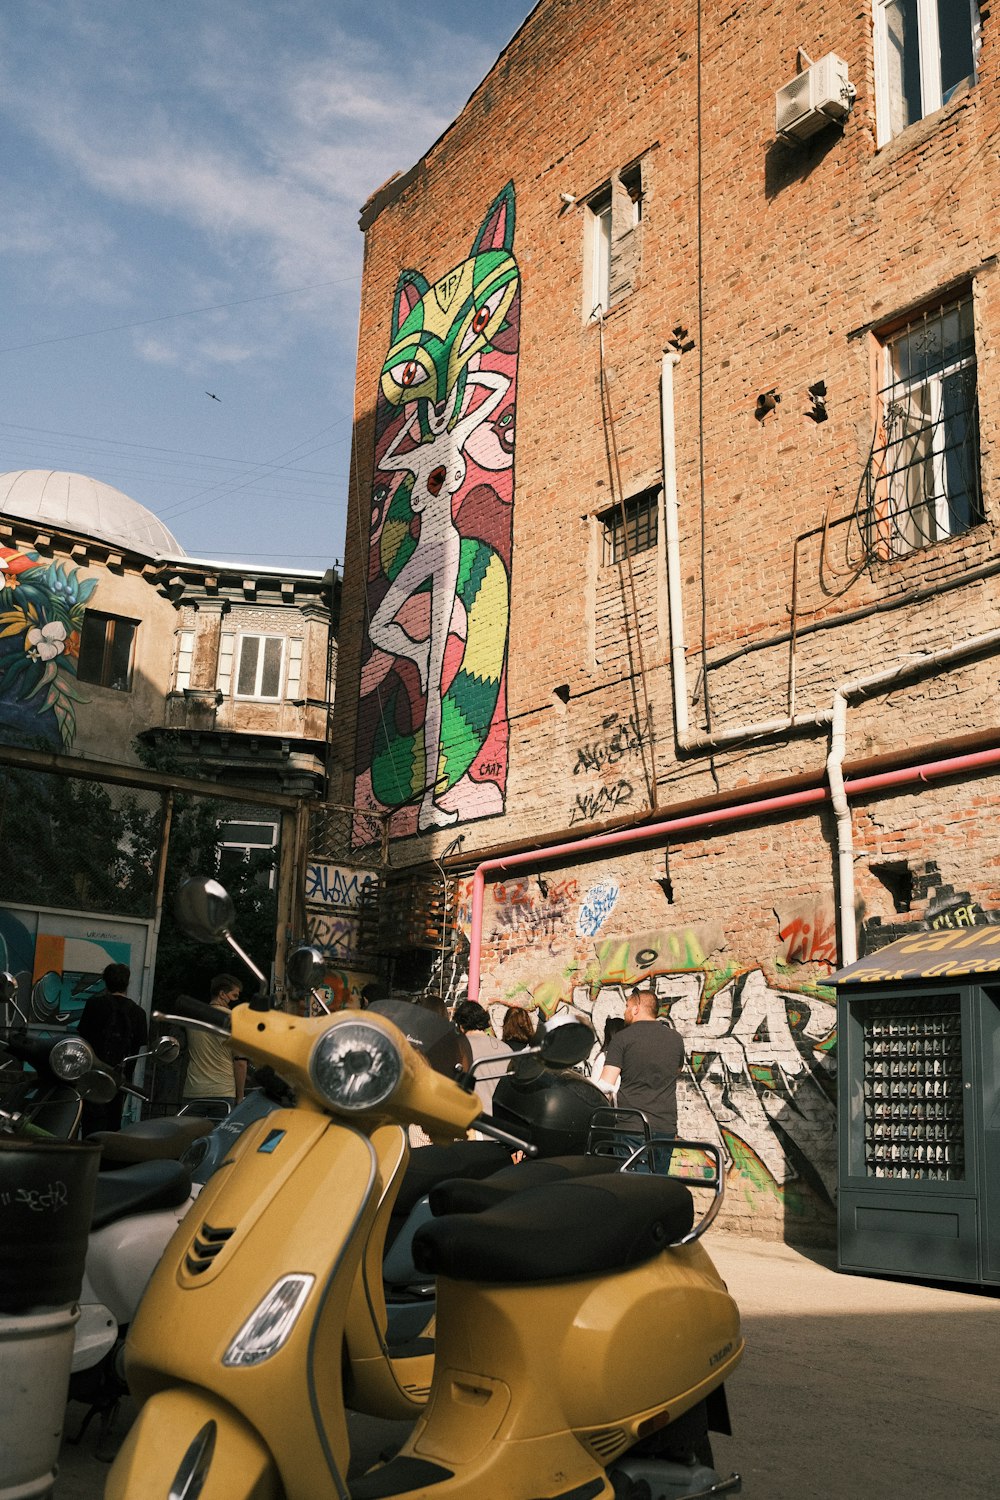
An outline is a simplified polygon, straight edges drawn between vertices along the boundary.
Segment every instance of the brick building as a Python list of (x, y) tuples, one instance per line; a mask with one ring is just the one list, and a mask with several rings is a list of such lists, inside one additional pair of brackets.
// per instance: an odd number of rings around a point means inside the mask
[[(454, 123), (415, 166), (377, 191), (361, 213), (366, 245), (332, 793), (388, 823), (391, 884), (444, 870), (458, 889), (457, 943), (433, 958), (433, 982), (492, 1001), (549, 1005), (572, 994), (602, 1025), (633, 981), (649, 976), (688, 1047), (680, 1117), (685, 1134), (722, 1139), (734, 1164), (727, 1212), (770, 1233), (829, 1234), (835, 1178), (835, 1014), (829, 972), (912, 925), (1000, 920), (998, 653), (998, 335), (999, 82), (991, 18), (968, 0), (689, 7), (668, 0), (541, 0)], [(371, 820), (355, 819), (353, 857), (363, 862)]]

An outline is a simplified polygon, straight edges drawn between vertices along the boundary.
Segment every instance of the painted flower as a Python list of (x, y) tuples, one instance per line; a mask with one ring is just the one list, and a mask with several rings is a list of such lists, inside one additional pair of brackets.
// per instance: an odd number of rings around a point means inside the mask
[(27, 632), (27, 647), (29, 654), (44, 661), (50, 661), (63, 652), (66, 647), (67, 631), (65, 625), (57, 620), (41, 626), (32, 627)]

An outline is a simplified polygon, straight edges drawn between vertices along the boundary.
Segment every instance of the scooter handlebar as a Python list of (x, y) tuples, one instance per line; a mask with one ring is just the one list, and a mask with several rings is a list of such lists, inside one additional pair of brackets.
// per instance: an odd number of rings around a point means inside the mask
[(171, 1003), (171, 1013), (154, 1012), (154, 1019), (164, 1022), (184, 1025), (193, 1023), (197, 1028), (224, 1035), (231, 1035), (232, 1025), (231, 1013), (218, 1006), (213, 1006), (185, 995), (179, 995)]

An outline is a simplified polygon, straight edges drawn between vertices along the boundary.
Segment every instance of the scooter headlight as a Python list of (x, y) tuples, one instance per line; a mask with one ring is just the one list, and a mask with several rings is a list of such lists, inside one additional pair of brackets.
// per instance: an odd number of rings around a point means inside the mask
[(402, 1056), (398, 1045), (382, 1029), (363, 1019), (331, 1026), (316, 1042), (309, 1061), (310, 1077), (321, 1096), (337, 1110), (350, 1113), (372, 1110), (387, 1100), (399, 1084), (403, 1070)]
[(94, 1067), (95, 1059), (93, 1051), (89, 1044), (81, 1038), (68, 1036), (58, 1040), (50, 1050), (48, 1060), (51, 1071), (64, 1082), (75, 1082)]

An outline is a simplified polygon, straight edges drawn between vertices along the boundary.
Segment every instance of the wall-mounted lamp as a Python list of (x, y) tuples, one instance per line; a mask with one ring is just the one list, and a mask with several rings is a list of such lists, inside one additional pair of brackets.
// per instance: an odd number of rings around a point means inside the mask
[(561, 192), (559, 196), (562, 203), (567, 207), (575, 205), (578, 200), (574, 195), (568, 192)]
[(770, 390), (760, 393), (757, 398), (754, 415), (757, 420), (762, 423), (781, 401), (781, 395), (772, 387)]
[(816, 423), (824, 422), (828, 417), (826, 404), (827, 388), (824, 380), (819, 380), (809, 387), (807, 392), (812, 406), (805, 414)]

